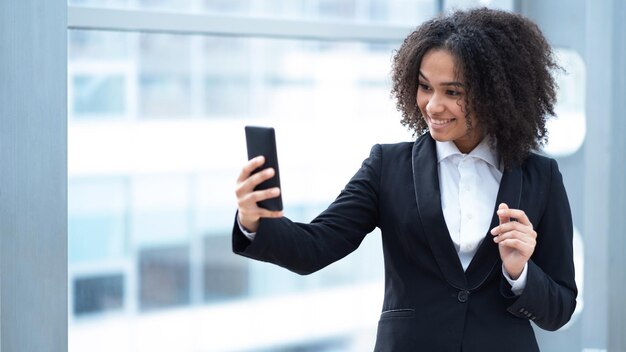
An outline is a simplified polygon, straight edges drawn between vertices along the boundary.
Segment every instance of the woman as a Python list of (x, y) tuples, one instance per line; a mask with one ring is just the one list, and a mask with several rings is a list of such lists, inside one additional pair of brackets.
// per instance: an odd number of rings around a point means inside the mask
[(377, 227), (381, 228), (385, 261), (385, 295), (377, 334), (376, 351), (539, 351), (530, 322), (546, 330), (556, 330), (568, 322), (574, 310), (577, 290), (574, 280), (571, 211), (556, 161), (532, 152), (547, 140), (546, 117), (554, 115), (555, 83), (550, 71), (558, 68), (548, 44), (535, 24), (519, 15), (487, 9), (458, 12), (426, 22), (408, 36), (394, 58), (393, 90), (404, 124), (418, 134), (416, 142), (374, 146), (369, 157), (333, 203), (309, 224), (293, 223), (281, 213), (258, 208), (255, 202), (277, 196), (281, 190), (253, 191), (254, 187), (274, 174), (272, 169), (251, 175), (252, 171), (263, 164), (262, 156), (248, 162), (237, 181), (238, 214), (233, 233), (233, 251), (251, 258), (271, 262), (301, 274), (314, 272), (354, 251), (367, 233)]

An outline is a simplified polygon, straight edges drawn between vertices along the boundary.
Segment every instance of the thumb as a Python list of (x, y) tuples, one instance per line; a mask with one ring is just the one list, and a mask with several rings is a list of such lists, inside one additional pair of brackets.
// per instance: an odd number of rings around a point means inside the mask
[[(501, 224), (509, 222), (510, 222), (510, 217), (498, 215), (500, 225)], [(498, 210), (505, 210), (509, 209), (507, 204), (505, 203), (501, 203), (498, 208)]]

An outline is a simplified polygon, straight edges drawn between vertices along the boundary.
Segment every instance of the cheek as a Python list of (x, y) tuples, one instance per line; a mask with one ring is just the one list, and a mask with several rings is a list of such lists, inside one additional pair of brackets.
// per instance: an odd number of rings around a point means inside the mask
[(461, 99), (455, 102), (455, 108), (458, 112), (464, 116), (465, 115), (467, 111), (465, 101), (462, 99)]
[(423, 113), (428, 103), (428, 99), (423, 95), (418, 93), (416, 98), (416, 102), (418, 107), (422, 112)]
[(452, 114), (454, 114), (457, 118), (461, 120), (465, 120), (466, 110), (463, 103), (457, 102), (459, 101), (453, 101), (449, 106), (449, 108)]

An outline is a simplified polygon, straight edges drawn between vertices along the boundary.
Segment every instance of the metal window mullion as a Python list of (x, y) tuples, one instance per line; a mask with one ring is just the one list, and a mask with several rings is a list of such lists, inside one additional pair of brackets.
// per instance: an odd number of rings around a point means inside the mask
[(67, 111), (67, 44), (65, 1), (59, 0), (40, 1), (22, 0), (18, 1), (0, 1), (0, 178), (0, 352), (18, 351), (22, 352), (41, 351), (62, 352), (67, 350), (68, 285), (67, 280)]
[(119, 31), (200, 35), (224, 35), (279, 38), (290, 38), (339, 41), (371, 41), (394, 42), (402, 41), (413, 28), (409, 26), (398, 26), (374, 24), (277, 19), (220, 16), (204, 14), (193, 14), (135, 10), (125, 10), (68, 6), (68, 29)]

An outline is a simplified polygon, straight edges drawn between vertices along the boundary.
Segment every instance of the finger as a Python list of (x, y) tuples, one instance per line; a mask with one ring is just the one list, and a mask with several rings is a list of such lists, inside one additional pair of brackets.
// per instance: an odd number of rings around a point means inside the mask
[(253, 191), (256, 186), (257, 186), (266, 180), (272, 178), (275, 174), (274, 169), (268, 168), (254, 174), (238, 184), (236, 188), (236, 193), (238, 197), (242, 196)]
[(490, 231), (492, 235), (496, 236), (508, 231), (511, 231), (516, 230), (521, 232), (531, 234), (529, 233), (534, 232), (531, 226), (525, 225), (521, 223), (514, 221), (510, 221), (512, 222), (505, 223), (497, 226)]
[(240, 210), (238, 215), (241, 223), (243, 218), (250, 219), (255, 221), (261, 218), (276, 218), (284, 216), (284, 211), (274, 211), (262, 208), (257, 206), (251, 211)]
[(508, 217), (503, 215), (500, 215), (500, 212), (505, 211), (510, 208), (509, 207), (509, 206), (504, 203), (500, 203), (499, 207), (498, 205), (498, 210), (497, 212), (498, 216), (498, 220), (500, 220), (500, 223), (501, 225), (510, 221), (512, 220)]
[(254, 158), (249, 160), (244, 167), (241, 172), (237, 180), (237, 183), (240, 183), (246, 180), (255, 169), (261, 166), (265, 163), (265, 158), (262, 156), (258, 156)]
[(499, 243), (500, 246), (504, 246), (510, 248), (516, 249), (522, 253), (522, 255), (529, 257), (532, 253), (535, 247), (531, 245), (523, 242), (518, 239), (507, 239)]
[(285, 214), (283, 210), (277, 211), (270, 210), (256, 206), (252, 208), (241, 209), (238, 213), (240, 221), (244, 218), (251, 219), (255, 221), (261, 218), (272, 218), (281, 217)]
[(280, 195), (280, 189), (276, 187), (273, 188), (251, 192), (243, 196), (239, 200), (239, 208), (247, 208), (251, 206), (256, 206), (256, 203), (267, 199), (274, 198)]
[(530, 244), (535, 244), (536, 242), (535, 238), (530, 234), (522, 232), (515, 230), (511, 231), (509, 231), (501, 234), (493, 238), (494, 242), (499, 243), (505, 241), (503, 240), (512, 239), (517, 239), (525, 243)]
[(510, 209), (506, 208), (508, 209), (498, 209), (497, 213), (499, 217), (506, 217), (515, 219), (522, 224), (532, 226), (527, 216), (523, 210), (515, 209)]

